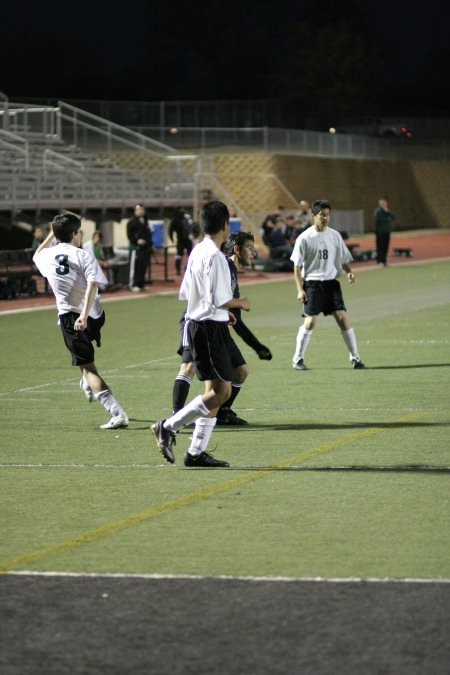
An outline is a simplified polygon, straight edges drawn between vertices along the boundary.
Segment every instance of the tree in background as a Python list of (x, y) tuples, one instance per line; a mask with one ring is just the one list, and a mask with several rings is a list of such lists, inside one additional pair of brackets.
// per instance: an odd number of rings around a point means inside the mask
[(336, 3), (331, 0), (320, 0), (312, 5), (288, 31), (271, 73), (271, 80), (274, 93), (287, 101), (293, 108), (297, 107), (307, 116), (312, 113), (322, 118), (324, 124), (336, 121), (345, 114), (358, 112), (380, 97), (386, 84), (389, 67), (389, 49), (383, 35), (376, 33), (364, 11), (350, 0), (346, 0)]

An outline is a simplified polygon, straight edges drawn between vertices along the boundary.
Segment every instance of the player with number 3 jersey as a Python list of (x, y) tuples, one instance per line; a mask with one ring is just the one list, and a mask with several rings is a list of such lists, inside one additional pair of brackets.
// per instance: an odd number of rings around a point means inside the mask
[[(114, 397), (111, 390), (98, 372), (94, 362), (94, 353), (93, 340), (100, 348), (101, 338), (101, 329), (105, 321), (105, 315), (99, 300), (98, 285), (108, 283), (95, 257), (90, 253), (80, 248), (81, 240), (81, 223), (78, 217), (70, 213), (55, 217), (52, 223), (50, 233), (34, 254), (33, 260), (42, 275), (47, 278), (56, 299), (58, 318), (65, 344), (72, 355), (72, 365), (79, 366), (82, 374), (80, 386), (89, 401), (98, 400), (111, 415), (111, 419), (100, 428), (107, 429), (115, 429), (128, 426), (128, 418), (124, 410)], [(54, 237), (58, 243), (51, 247)]]

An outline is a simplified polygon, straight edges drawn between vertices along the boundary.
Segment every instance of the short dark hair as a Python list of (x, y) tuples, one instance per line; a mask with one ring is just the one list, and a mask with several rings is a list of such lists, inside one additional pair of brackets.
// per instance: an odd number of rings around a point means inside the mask
[(311, 212), (315, 215), (319, 213), (322, 209), (327, 209), (331, 210), (331, 206), (330, 202), (324, 199), (320, 199), (314, 201), (311, 207)]
[(70, 243), (74, 234), (80, 230), (81, 226), (81, 220), (74, 214), (68, 213), (66, 214), (57, 215), (53, 220), (51, 225), (55, 238), (59, 241), (65, 243)]
[(240, 231), (236, 232), (233, 232), (228, 238), (223, 247), (224, 254), (228, 256), (233, 255), (234, 246), (242, 247), (246, 241), (254, 241), (254, 235), (250, 232), (245, 232)]
[(201, 208), (200, 219), (201, 226), (205, 234), (216, 234), (224, 228), (225, 224), (229, 222), (229, 212), (227, 207), (223, 202), (217, 201), (210, 201)]

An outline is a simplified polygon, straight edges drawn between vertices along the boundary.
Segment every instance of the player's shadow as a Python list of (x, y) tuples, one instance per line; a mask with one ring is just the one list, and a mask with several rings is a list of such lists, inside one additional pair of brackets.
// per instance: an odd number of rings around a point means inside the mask
[(136, 423), (142, 423), (146, 425), (144, 426), (128, 426), (127, 430), (128, 432), (145, 431), (149, 432), (151, 435), (151, 431), (150, 427), (152, 423), (156, 420), (148, 420), (133, 418), (129, 417), (129, 422), (133, 424)]
[(385, 422), (361, 422), (334, 424), (332, 423), (288, 423), (284, 424), (264, 423), (251, 423), (241, 426), (217, 426), (214, 431), (224, 431), (241, 432), (245, 430), (286, 431), (326, 430), (350, 430), (379, 428), (384, 429), (419, 428), (436, 427), (445, 427), (450, 426), (450, 422), (433, 422), (407, 421)]
[(427, 364), (415, 364), (393, 365), (384, 365), (370, 366), (366, 367), (366, 370), (379, 370), (402, 369), (430, 368), (438, 368), (449, 367), (450, 363), (429, 363)]
[[(130, 423), (142, 423), (146, 426), (138, 426), (128, 427), (128, 431), (146, 431), (151, 433), (151, 426), (154, 422), (158, 421), (157, 418), (151, 419), (139, 419), (130, 417), (129, 420)], [(181, 430), (181, 432), (188, 432), (192, 433), (195, 424), (191, 424)]]
[(345, 473), (349, 472), (370, 473), (413, 473), (450, 475), (450, 466), (410, 464), (401, 464), (399, 465), (388, 465), (384, 466), (368, 465), (326, 466), (301, 466), (297, 465), (282, 467), (273, 466), (231, 465), (227, 470), (274, 472), (322, 472)]
[[(361, 422), (334, 424), (332, 423), (286, 423), (282, 424), (266, 423), (250, 423), (246, 425), (219, 425), (215, 427), (215, 432), (239, 432), (256, 430), (271, 431), (297, 431), (320, 430), (351, 430), (375, 428), (386, 429), (418, 428), (437, 427), (445, 427), (450, 426), (450, 422), (438, 422), (399, 421), (395, 422)], [(144, 423), (146, 426), (136, 426), (128, 427), (128, 431), (134, 432), (139, 431), (145, 431), (151, 433), (150, 425), (156, 420), (145, 420), (134, 418), (129, 418), (130, 423)], [(181, 430), (180, 433), (192, 433), (194, 425), (190, 425)]]

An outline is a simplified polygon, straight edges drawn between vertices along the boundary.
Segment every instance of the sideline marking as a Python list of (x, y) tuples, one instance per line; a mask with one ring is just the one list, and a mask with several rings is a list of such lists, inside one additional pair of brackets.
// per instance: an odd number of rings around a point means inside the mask
[(398, 578), (392, 577), (296, 577), (275, 576), (215, 575), (171, 574), (147, 573), (101, 573), (45, 571), (22, 570), (6, 572), (6, 575), (17, 576), (59, 577), (76, 578), (128, 579), (159, 580), (187, 580), (200, 581), (213, 580), (258, 582), (275, 582), (290, 583), (294, 582), (315, 583), (358, 584), (369, 583), (393, 583), (406, 584), (410, 583), (425, 584), (450, 584), (450, 578), (424, 578), (402, 577)]
[[(272, 474), (275, 469), (280, 469), (322, 454), (361, 439), (376, 435), (389, 430), (392, 422), (385, 427), (370, 428), (366, 430), (354, 433), (326, 443), (299, 454), (280, 461), (264, 469), (247, 472), (242, 475), (208, 487), (203, 488), (187, 495), (156, 505), (106, 524), (81, 533), (70, 538), (34, 551), (0, 562), (0, 573), (4, 573), (16, 567), (61, 553), (65, 552), (78, 546), (87, 544), (132, 526), (149, 520), (175, 510), (181, 507), (193, 504), (209, 497), (260, 479)], [(414, 413), (400, 418), (395, 422), (407, 421), (424, 415), (427, 413)]]

